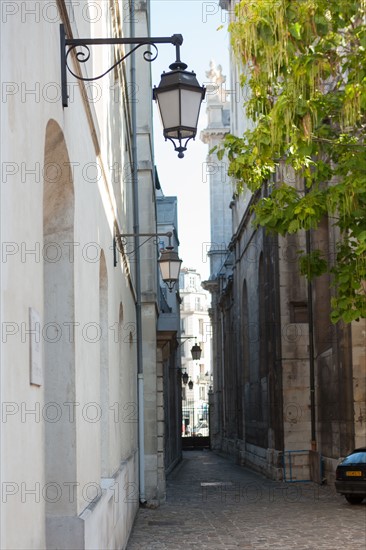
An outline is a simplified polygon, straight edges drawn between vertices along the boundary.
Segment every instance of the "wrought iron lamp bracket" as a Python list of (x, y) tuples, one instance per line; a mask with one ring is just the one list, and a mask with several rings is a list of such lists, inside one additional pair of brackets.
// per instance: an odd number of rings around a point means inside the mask
[[(94, 81), (103, 77), (124, 61), (128, 57), (139, 48), (143, 46), (149, 47), (153, 47), (155, 51), (151, 52), (148, 48), (143, 54), (144, 61), (150, 62), (154, 61), (158, 55), (158, 49), (156, 44), (173, 44), (176, 48), (176, 56), (178, 61), (180, 58), (180, 47), (183, 42), (183, 37), (179, 34), (175, 34), (169, 37), (144, 37), (122, 38), (106, 38), (96, 39), (92, 38), (80, 39), (70, 39), (66, 37), (64, 25), (60, 24), (60, 31), (61, 69), (61, 76), (62, 98), (63, 107), (68, 107), (67, 70), (77, 79), (86, 82)], [(133, 45), (134, 47), (103, 73), (95, 77), (83, 77), (73, 71), (68, 64), (68, 58), (71, 53), (75, 52), (75, 57), (79, 63), (86, 63), (90, 58), (90, 45)], [(76, 51), (78, 47), (83, 48), (85, 51)]]
[[(118, 266), (117, 265), (117, 251), (124, 254), (131, 255), (135, 253), (137, 249), (138, 249), (152, 239), (164, 236), (169, 238), (169, 246), (171, 246), (171, 240), (173, 233), (169, 231), (164, 233), (133, 233), (119, 234), (115, 234), (113, 240), (113, 247), (114, 267)], [(132, 250), (127, 250), (128, 237), (145, 237), (147, 238)], [(123, 250), (117, 245), (122, 244)], [(155, 242), (158, 244), (158, 241)]]
[(196, 337), (194, 336), (186, 336), (182, 337), (176, 337), (176, 340), (180, 340), (181, 342), (178, 343), (178, 347), (179, 347), (185, 343), (187, 341), (192, 339), (196, 339)]

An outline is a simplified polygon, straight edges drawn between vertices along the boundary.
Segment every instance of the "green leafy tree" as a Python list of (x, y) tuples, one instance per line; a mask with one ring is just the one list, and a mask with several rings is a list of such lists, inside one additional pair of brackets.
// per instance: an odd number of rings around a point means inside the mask
[[(338, 228), (339, 238), (336, 257), (332, 264), (317, 249), (301, 258), (302, 273), (311, 278), (330, 270), (335, 289), (332, 301), (332, 322), (342, 319), (346, 323), (366, 316), (366, 52), (366, 0), (242, 0), (236, 7), (235, 21), (230, 24), (232, 46), (243, 68), (242, 85), (250, 88), (250, 98), (246, 104), (247, 115), (253, 120), (253, 127), (241, 137), (227, 135), (223, 148), (217, 152), (220, 159), (226, 152), (229, 162), (229, 174), (236, 181), (239, 194), (246, 185), (254, 194), (266, 184), (270, 187), (270, 196), (259, 198), (254, 207), (256, 224), (283, 235), (316, 228), (325, 216)], [(286, 182), (281, 174), (293, 173), (298, 185)]]

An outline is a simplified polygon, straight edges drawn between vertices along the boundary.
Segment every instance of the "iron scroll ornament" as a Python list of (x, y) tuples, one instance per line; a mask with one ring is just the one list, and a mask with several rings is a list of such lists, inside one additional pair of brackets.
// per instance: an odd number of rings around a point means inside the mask
[[(71, 39), (66, 37), (64, 25), (60, 24), (61, 74), (62, 100), (63, 107), (68, 107), (67, 70), (78, 80), (90, 82), (101, 78), (110, 72), (138, 49), (143, 46), (147, 47), (151, 46), (155, 49), (155, 53), (147, 50), (142, 54), (145, 61), (150, 62), (154, 61), (158, 55), (158, 49), (156, 44), (173, 44), (176, 48), (177, 59), (179, 59), (180, 51), (180, 47), (183, 42), (183, 38), (181, 34), (175, 34), (169, 37), (145, 37), (123, 38), (108, 38), (96, 39), (92, 38), (80, 39)], [(102, 74), (96, 77), (83, 77), (75, 73), (70, 67), (68, 63), (68, 58), (71, 53), (75, 51), (77, 47), (84, 48), (84, 51), (76, 51), (75, 56), (79, 63), (86, 63), (90, 58), (90, 45), (133, 45), (134, 47)]]
[(162, 242), (159, 236), (168, 236), (170, 239), (172, 235), (171, 231), (167, 233), (145, 234), (142, 233), (138, 235), (141, 237), (146, 237), (145, 240), (138, 245), (132, 244), (130, 238), (135, 236), (135, 234), (116, 234), (114, 237), (113, 247), (114, 253), (114, 268), (117, 264), (116, 258), (117, 260), (117, 251), (121, 254), (125, 254), (131, 258), (135, 255), (136, 251), (140, 248), (145, 244), (150, 241), (153, 245), (158, 247)]
[[(151, 240), (157, 247), (161, 243), (159, 237), (169, 237), (169, 247), (171, 247), (171, 240), (174, 234), (170, 231), (163, 233), (129, 233), (123, 234), (115, 233), (113, 237), (113, 243), (112, 247), (113, 249), (114, 267), (118, 266), (117, 265), (117, 251), (121, 254), (125, 254), (132, 257), (139, 248)], [(131, 249), (129, 249), (128, 244), (128, 239), (132, 237), (143, 237), (146, 239), (138, 245)]]
[(115, 69), (118, 66), (129, 56), (138, 49), (143, 46), (152, 46), (155, 50), (155, 52), (151, 52), (150, 50), (146, 50), (143, 54), (144, 60), (148, 62), (153, 62), (157, 58), (158, 54), (158, 49), (156, 45), (145, 42), (137, 45), (113, 64), (110, 68), (100, 75), (95, 77), (81, 77), (72, 71), (68, 63), (68, 57), (77, 47), (84, 48), (88, 51), (87, 52), (79, 51), (75, 53), (75, 57), (79, 63), (86, 63), (90, 58), (91, 53), (90, 49), (87, 45), (83, 44), (79, 45), (74, 45), (69, 48), (66, 54), (65, 60), (68, 71), (76, 78), (83, 81), (87, 82), (99, 80)]

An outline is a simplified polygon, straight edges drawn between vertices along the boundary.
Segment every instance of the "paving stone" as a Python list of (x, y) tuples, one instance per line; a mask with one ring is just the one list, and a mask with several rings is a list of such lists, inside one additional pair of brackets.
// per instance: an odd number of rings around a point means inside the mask
[(350, 506), (344, 498), (336, 494), (333, 487), (321, 486), (311, 483), (291, 483), (273, 482), (248, 469), (238, 466), (230, 459), (209, 451), (186, 451), (182, 463), (167, 478), (167, 501), (155, 510), (140, 508), (126, 550), (175, 550), (206, 549), (219, 550), (263, 550), (267, 549), (294, 550), (366, 550), (366, 500), (359, 506)]

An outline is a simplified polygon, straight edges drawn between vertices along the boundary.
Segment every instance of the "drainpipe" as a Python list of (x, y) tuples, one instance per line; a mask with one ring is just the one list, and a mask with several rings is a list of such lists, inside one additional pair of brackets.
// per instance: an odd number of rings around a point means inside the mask
[[(307, 286), (308, 300), (308, 320), (309, 342), (309, 355), (310, 399), (311, 423), (311, 451), (317, 451), (316, 432), (315, 401), (315, 371), (314, 348), (314, 320), (313, 309), (312, 286), (310, 279), (308, 278)], [(306, 254), (310, 254), (311, 250), (310, 230), (306, 230)]]
[[(308, 320), (309, 342), (309, 370), (310, 398), (311, 426), (311, 451), (317, 451), (316, 430), (315, 399), (315, 370), (314, 347), (314, 325), (313, 302), (313, 293), (312, 282), (308, 276), (307, 284)], [(305, 231), (306, 245), (306, 253), (308, 256), (311, 252), (311, 235), (310, 229)], [(306, 195), (309, 191), (304, 183), (304, 195)]]
[(224, 335), (224, 313), (220, 307), (220, 314), (221, 336), (221, 385), (222, 397), (221, 401), (222, 411), (222, 421), (223, 419), (222, 426), (221, 436), (222, 442), (226, 434), (226, 406), (225, 383), (225, 351), (224, 344), (225, 346)]
[[(132, 100), (131, 105), (132, 137), (132, 184), (133, 206), (133, 218), (134, 222), (133, 231), (135, 234), (135, 267), (136, 289), (136, 323), (137, 345), (137, 371), (138, 393), (138, 438), (139, 460), (139, 499), (142, 504), (146, 502), (145, 492), (144, 427), (144, 389), (143, 366), (142, 341), (142, 325), (141, 302), (141, 261), (138, 235), (140, 230), (139, 213), (138, 172), (137, 141), (137, 127), (136, 102)], [(136, 69), (135, 52), (130, 56), (131, 62), (130, 76), (132, 89), (135, 90), (136, 80)], [(131, 0), (131, 10), (130, 33), (131, 38), (135, 37), (135, 1)]]

